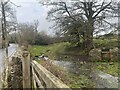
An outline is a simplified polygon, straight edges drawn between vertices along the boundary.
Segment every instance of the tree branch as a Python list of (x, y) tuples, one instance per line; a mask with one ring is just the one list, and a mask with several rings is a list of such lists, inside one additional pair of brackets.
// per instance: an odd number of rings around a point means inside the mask
[(93, 18), (95, 19), (100, 13), (108, 7), (111, 3), (112, 2), (109, 3), (103, 7), (102, 5), (102, 7)]
[(111, 26), (117, 29), (119, 28), (115, 26), (105, 20), (102, 20)]
[(67, 6), (65, 2), (63, 2), (65, 9), (71, 19), (72, 18), (75, 22), (76, 20), (76, 19), (72, 17), (69, 11), (68, 10)]

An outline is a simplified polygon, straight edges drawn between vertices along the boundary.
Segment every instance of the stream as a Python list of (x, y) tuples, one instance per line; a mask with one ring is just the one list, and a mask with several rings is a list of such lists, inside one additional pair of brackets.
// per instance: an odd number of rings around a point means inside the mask
[(104, 72), (95, 70), (93, 72), (92, 66), (93, 68), (93, 63), (91, 62), (86, 62), (88, 63), (83, 62), (79, 62), (67, 61), (53, 61), (53, 65), (54, 64), (58, 66), (62, 67), (71, 73), (78, 74), (79, 75), (80, 74), (85, 75), (89, 77), (91, 77), (91, 78), (96, 84), (96, 88), (118, 88), (118, 77), (115, 77), (109, 74), (105, 73)]
[[(90, 62), (79, 61), (75, 61), (75, 58), (73, 61), (72, 59), (68, 60), (65, 60), (61, 59), (63, 60), (57, 59), (59, 60), (52, 60), (52, 62), (53, 64), (63, 68), (67, 71), (74, 74), (79, 75), (84, 75), (88, 77), (90, 77), (88, 78), (95, 82), (96, 86), (94, 87), (99, 88), (118, 88), (118, 77), (115, 77), (109, 74), (105, 73), (101, 71), (95, 70), (93, 69), (94, 63)], [(45, 60), (45, 57), (44, 58)]]

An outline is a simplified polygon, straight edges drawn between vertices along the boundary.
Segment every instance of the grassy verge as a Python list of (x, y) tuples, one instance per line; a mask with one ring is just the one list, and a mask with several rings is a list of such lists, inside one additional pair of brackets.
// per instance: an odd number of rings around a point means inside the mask
[(65, 57), (72, 56), (77, 56), (82, 54), (85, 53), (81, 51), (79, 47), (71, 47), (70, 43), (66, 42), (62, 42), (64, 43), (57, 43), (49, 45), (43, 46), (36, 46), (38, 45), (31, 46), (30, 45), (29, 50), (33, 57), (34, 56), (39, 56), (43, 54), (46, 56), (48, 56), (51, 60), (52, 58), (52, 60), (57, 58), (59, 56), (60, 57), (62, 55), (61, 59), (63, 57), (67, 58)]
[(44, 54), (50, 58), (51, 59), (55, 59), (56, 54), (59, 52), (64, 52), (65, 47), (70, 44), (68, 43), (57, 43), (55, 44), (43, 46), (30, 46), (29, 50), (32, 55), (35, 56)]
[(94, 68), (98, 70), (100, 70), (106, 73), (110, 74), (114, 76), (118, 76), (118, 75), (120, 72), (118, 68), (118, 62), (95, 62)]

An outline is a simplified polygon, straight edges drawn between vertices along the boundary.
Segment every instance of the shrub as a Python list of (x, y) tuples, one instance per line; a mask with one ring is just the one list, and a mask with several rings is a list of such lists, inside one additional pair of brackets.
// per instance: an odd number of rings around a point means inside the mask
[(94, 40), (95, 46), (96, 48), (101, 47), (108, 47), (112, 48), (113, 47), (117, 47), (118, 46), (118, 42), (117, 39), (96, 39)]

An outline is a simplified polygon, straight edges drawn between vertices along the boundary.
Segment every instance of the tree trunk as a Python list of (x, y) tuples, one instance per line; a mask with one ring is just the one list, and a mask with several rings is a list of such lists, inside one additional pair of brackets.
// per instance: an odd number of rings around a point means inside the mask
[(2, 29), (2, 48), (5, 48), (5, 34), (3, 21), (1, 19)]
[(77, 38), (77, 46), (80, 47), (80, 36), (78, 31), (76, 38)]
[(1, 0), (2, 12), (2, 30), (4, 31), (3, 35), (5, 40), (4, 40), (6, 51), (6, 55), (5, 68), (5, 80), (4, 85), (7, 89), (8, 85), (7, 81), (8, 77), (9, 65), (8, 52), (8, 43), (7, 34), (6, 25), (6, 21), (5, 10), (4, 6), (5, 8), (5, 6)]
[(86, 27), (86, 34), (84, 36), (85, 40), (84, 41), (84, 46), (85, 44), (84, 48), (85, 46), (85, 52), (88, 57), (89, 55), (89, 53), (92, 48), (93, 50), (93, 37), (94, 25), (94, 21), (90, 19), (89, 21), (88, 19), (88, 23)]

